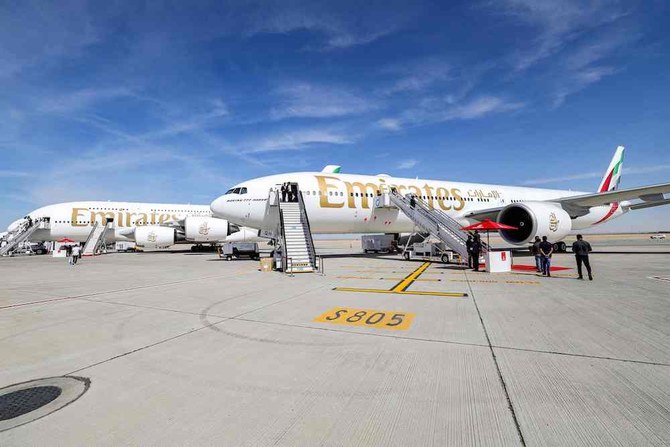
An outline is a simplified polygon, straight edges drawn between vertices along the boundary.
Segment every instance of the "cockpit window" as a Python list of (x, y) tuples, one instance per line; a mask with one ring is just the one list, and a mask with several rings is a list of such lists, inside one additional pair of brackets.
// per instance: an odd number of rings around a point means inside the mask
[(236, 188), (232, 188), (227, 191), (224, 195), (233, 194), (246, 194), (247, 192), (247, 188), (245, 187), (238, 187)]

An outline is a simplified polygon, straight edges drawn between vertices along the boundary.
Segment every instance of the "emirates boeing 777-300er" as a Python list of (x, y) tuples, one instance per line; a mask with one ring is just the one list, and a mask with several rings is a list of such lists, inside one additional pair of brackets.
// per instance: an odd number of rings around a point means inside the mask
[(225, 220), (213, 217), (209, 207), (204, 205), (143, 203), (99, 201), (83, 201), (54, 204), (42, 207), (30, 212), (27, 216), (10, 224), (5, 237), (22, 228), (27, 228), (27, 222), (37, 227), (30, 237), (31, 241), (55, 241), (66, 238), (79, 242), (86, 241), (95, 225), (109, 225), (110, 229), (105, 237), (106, 242), (130, 241), (141, 247), (167, 247), (178, 243), (197, 244), (212, 244), (224, 241), (258, 240), (258, 231), (250, 228), (241, 228)]
[(211, 209), (216, 216), (238, 224), (271, 231), (276, 223), (270, 218), (269, 203), (270, 192), (286, 182), (296, 183), (301, 193), (312, 233), (409, 233), (415, 230), (414, 222), (395, 206), (375, 206), (385, 193), (393, 191), (403, 195), (412, 194), (432, 208), (441, 210), (463, 225), (490, 219), (519, 228), (500, 232), (503, 239), (511, 245), (520, 246), (532, 241), (535, 236), (547, 236), (553, 241), (560, 241), (571, 232), (601, 224), (632, 210), (670, 204), (663, 194), (670, 192), (670, 183), (626, 189), (618, 189), (621, 178), (624, 148), (619, 145), (596, 193), (460, 182), (390, 177), (383, 174), (374, 176), (366, 175), (340, 174), (337, 166), (326, 167), (322, 172), (304, 172), (273, 175), (242, 182), (211, 203)]

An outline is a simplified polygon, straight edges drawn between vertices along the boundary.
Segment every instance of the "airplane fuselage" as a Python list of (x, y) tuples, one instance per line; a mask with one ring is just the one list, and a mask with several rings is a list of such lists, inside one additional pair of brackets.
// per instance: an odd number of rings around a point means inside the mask
[[(281, 174), (258, 178), (241, 183), (213, 202), (211, 206), (215, 216), (225, 218), (238, 224), (264, 229), (271, 229), (272, 222), (267, 219), (266, 211), (270, 189), (287, 182), (297, 182), (302, 193), (313, 233), (369, 233), (373, 232), (396, 233), (412, 232), (415, 228), (413, 222), (397, 208), (377, 208), (374, 203), (379, 194), (394, 188), (401, 194), (413, 193), (434, 208), (441, 210), (465, 225), (476, 221), (465, 216), (471, 212), (501, 207), (520, 202), (541, 202), (584, 194), (584, 192), (458, 182), (390, 177), (385, 175), (377, 176), (315, 172)], [(591, 208), (589, 213), (572, 219), (572, 229), (580, 229), (609, 220), (625, 212), (624, 207), (599, 206)]]
[(28, 215), (34, 220), (46, 217), (50, 219), (49, 229), (38, 229), (31, 238), (32, 240), (51, 241), (67, 238), (80, 242), (86, 241), (95, 222), (102, 224), (108, 219), (113, 219), (115, 231), (106, 238), (111, 242), (132, 240), (133, 229), (138, 226), (157, 225), (163, 225), (182, 220), (188, 216), (211, 217), (212, 213), (207, 205), (165, 204), (147, 203), (92, 201), (82, 201), (56, 204), (43, 207), (33, 211)]

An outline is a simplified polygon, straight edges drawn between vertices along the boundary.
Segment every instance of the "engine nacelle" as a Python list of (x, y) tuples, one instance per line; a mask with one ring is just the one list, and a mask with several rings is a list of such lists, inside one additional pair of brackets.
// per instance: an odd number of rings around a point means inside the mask
[(525, 202), (507, 205), (498, 215), (498, 223), (514, 226), (519, 230), (501, 230), (500, 235), (506, 242), (517, 245), (523, 245), (533, 240), (535, 236), (547, 236), (551, 242), (558, 241), (566, 237), (572, 228), (572, 221), (567, 212), (558, 205), (544, 202)]
[(259, 231), (246, 227), (242, 227), (231, 233), (227, 237), (225, 242), (258, 242), (267, 241), (267, 238), (264, 238), (259, 235)]
[(142, 247), (168, 247), (175, 244), (175, 230), (168, 227), (157, 226), (139, 226), (135, 228), (135, 244)]
[(224, 241), (230, 233), (229, 224), (227, 220), (209, 217), (204, 217), (190, 216), (185, 218), (185, 236), (186, 240), (196, 242), (207, 242)]

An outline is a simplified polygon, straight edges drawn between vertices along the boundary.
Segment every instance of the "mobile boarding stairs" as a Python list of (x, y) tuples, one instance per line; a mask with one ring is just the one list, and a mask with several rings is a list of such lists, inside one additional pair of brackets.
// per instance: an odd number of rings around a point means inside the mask
[(274, 234), (282, 253), (282, 266), (285, 273), (309, 273), (323, 270), (317, 258), (309, 222), (302, 193), (296, 184), (290, 184), (295, 194), (284, 196), (280, 192), (280, 185), (270, 191), (269, 200), (269, 211), (277, 211), (275, 216), (278, 220), (277, 229)]
[(5, 244), (0, 247), (0, 256), (4, 256), (9, 254), (15, 250), (20, 244), (26, 241), (29, 241), (31, 237), (37, 230), (50, 228), (49, 220), (43, 219), (41, 220), (32, 221), (26, 220), (14, 230), (6, 235), (0, 240), (0, 244)]
[(82, 255), (85, 256), (93, 256), (99, 254), (104, 247), (105, 247), (106, 237), (109, 232), (114, 230), (114, 221), (111, 219), (106, 219), (104, 224), (100, 222), (96, 221), (83, 246)]
[[(431, 207), (423, 200), (415, 196), (414, 199), (414, 207), (411, 206), (411, 193), (404, 196), (395, 191), (390, 191), (380, 198), (384, 201), (379, 204), (383, 207), (393, 206), (399, 209), (418, 227), (429, 233), (432, 237), (439, 240), (447, 247), (459, 255), (462, 262), (466, 262), (468, 258), (468, 253), (466, 243), (469, 233), (461, 229), (461, 224), (441, 210)], [(483, 250), (488, 250), (488, 247), (482, 243)], [(387, 200), (383, 196), (389, 196)]]

